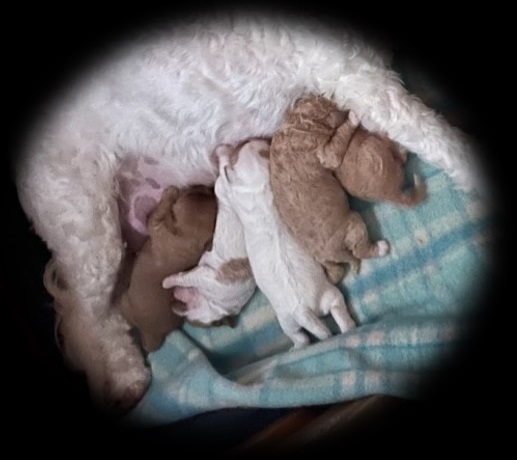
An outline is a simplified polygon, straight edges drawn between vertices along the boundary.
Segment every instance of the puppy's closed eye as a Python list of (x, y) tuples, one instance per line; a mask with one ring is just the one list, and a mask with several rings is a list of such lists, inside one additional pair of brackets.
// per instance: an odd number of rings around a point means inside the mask
[(262, 157), (268, 159), (270, 158), (270, 153), (269, 149), (262, 149), (257, 153)]
[(230, 182), (231, 182), (229, 177), (228, 170), (228, 166), (224, 166), (223, 171), (224, 176), (227, 181)]

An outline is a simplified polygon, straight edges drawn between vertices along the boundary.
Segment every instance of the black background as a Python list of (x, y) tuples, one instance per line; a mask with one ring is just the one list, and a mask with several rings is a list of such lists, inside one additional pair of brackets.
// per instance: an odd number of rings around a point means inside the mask
[[(206, 9), (206, 5), (189, 2), (189, 8), (155, 7), (125, 4), (118, 7), (75, 2), (60, 7), (15, 5), (4, 20), (11, 26), (3, 32), (2, 97), (7, 136), (5, 160), (6, 210), (4, 221), (7, 231), (4, 273), (8, 288), (4, 300), (8, 315), (2, 323), (7, 341), (3, 352), (7, 357), (3, 373), (9, 389), (2, 396), (7, 409), (3, 431), (41, 445), (57, 446), (64, 437), (94, 446), (107, 439), (120, 448), (125, 435), (114, 436), (110, 426), (90, 410), (83, 379), (66, 369), (54, 344), (51, 308), (44, 306), (49, 301), (41, 284), (41, 274), (48, 255), (45, 247), (32, 232), (19, 206), (9, 169), (10, 160), (15, 160), (18, 148), (35, 113), (69, 79), (109, 44), (115, 43), (129, 32), (171, 15), (179, 19), (188, 12)], [(327, 15), (336, 20), (350, 21), (364, 31), (393, 43), (395, 51), (416, 60), (428, 69), (438, 84), (446, 86), (469, 116), (465, 128), (486, 145), (482, 160), (487, 174), (497, 193), (501, 231), (507, 231), (506, 211), (511, 205), (511, 163), (514, 145), (507, 142), (513, 136), (508, 121), (515, 117), (509, 105), (515, 101), (506, 22), (507, 11), (487, 8), (450, 11), (447, 5), (414, 4), (404, 8), (391, 5), (357, 7), (344, 4), (339, 8), (325, 0), (297, 7), (296, 13)], [(503, 326), (509, 323), (515, 301), (502, 295), (510, 293), (511, 283), (509, 258), (513, 248), (509, 241), (501, 239), (493, 280), (480, 302), (484, 306), (478, 334), (466, 353), (456, 361), (419, 405), (410, 404), (383, 420), (364, 428), (355, 435), (354, 443), (369, 449), (380, 447), (389, 450), (410, 450), (409, 439), (429, 448), (443, 449), (448, 443), (465, 450), (469, 445), (495, 447), (500, 443), (490, 433), (500, 430), (501, 417), (509, 408), (512, 359), (508, 356), (509, 341)], [(207, 448), (193, 430), (189, 447)], [(232, 428), (237, 439), (241, 422)], [(190, 438), (183, 429), (181, 441), (186, 442)], [(261, 4), (274, 15), (274, 6)], [(170, 441), (177, 439), (171, 430)], [(139, 439), (132, 435), (131, 443)]]

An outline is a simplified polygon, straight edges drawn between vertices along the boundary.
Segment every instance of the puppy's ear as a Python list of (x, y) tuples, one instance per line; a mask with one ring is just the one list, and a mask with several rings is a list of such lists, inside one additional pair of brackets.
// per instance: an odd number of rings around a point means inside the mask
[(352, 127), (353, 126), (357, 126), (360, 124), (361, 120), (358, 114), (352, 110), (349, 110), (348, 115), (348, 120)]
[(213, 238), (212, 236), (205, 244), (204, 249), (205, 253), (207, 251), (211, 251), (213, 246)]
[(221, 173), (224, 177), (226, 181), (226, 182), (231, 183), (230, 177), (228, 173), (228, 166), (224, 166), (224, 167), (221, 172)]
[(218, 165), (219, 166), (220, 159), (224, 157), (229, 157), (233, 151), (235, 149), (229, 144), (219, 144), (213, 151), (211, 155), (213, 159)]
[(259, 150), (258, 154), (262, 157), (269, 160), (270, 156), (270, 149), (268, 148), (264, 148)]
[(216, 170), (217, 174), (223, 174), (227, 181), (229, 181), (228, 175), (226, 171), (226, 166), (222, 166), (229, 164), (230, 156), (234, 153), (235, 149), (229, 144), (219, 144), (213, 151), (211, 155), (211, 159), (213, 163), (217, 165)]

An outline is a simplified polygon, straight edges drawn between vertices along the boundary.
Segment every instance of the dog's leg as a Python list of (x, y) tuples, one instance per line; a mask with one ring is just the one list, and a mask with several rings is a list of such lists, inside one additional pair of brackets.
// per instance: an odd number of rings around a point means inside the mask
[(351, 317), (349, 313), (342, 293), (334, 286), (329, 286), (327, 290), (324, 293), (320, 302), (321, 313), (324, 315), (330, 314), (338, 326), (341, 332), (345, 332), (355, 326), (355, 322)]
[(419, 99), (406, 91), (397, 75), (391, 70), (381, 67), (375, 67), (365, 59), (358, 67), (366, 69), (343, 75), (337, 84), (334, 98), (340, 107), (352, 109), (359, 117), (365, 128), (377, 132), (383, 132), (409, 150), (417, 154), (425, 161), (444, 170), (455, 181), (458, 186), (465, 190), (477, 189), (487, 193), (486, 186), (479, 173), (479, 166), (475, 160), (476, 148), (472, 140), (459, 130), (453, 127), (442, 117), (429, 108)]
[(355, 113), (349, 110), (348, 119), (337, 128), (335, 132), (326, 145), (321, 148), (317, 153), (317, 156), (322, 166), (328, 169), (334, 170), (337, 169), (342, 162), (351, 140), (359, 124), (359, 119)]
[(200, 294), (197, 288), (191, 287), (177, 287), (172, 289), (172, 293), (173, 297), (181, 302), (178, 303), (173, 303), (172, 308), (175, 313), (186, 316), (194, 310), (194, 309), (199, 308), (200, 302)]
[(350, 211), (346, 228), (343, 229), (343, 234), (342, 244), (343, 248), (349, 249), (356, 258), (360, 259), (382, 257), (386, 255), (389, 251), (389, 243), (384, 240), (377, 241), (376, 243), (371, 243), (365, 222), (360, 215), (355, 211)]
[(280, 326), (282, 330), (285, 334), (293, 343), (293, 349), (299, 349), (307, 346), (310, 342), (308, 335), (303, 331), (298, 323), (292, 316), (288, 315), (281, 315), (277, 314), (277, 318)]
[[(340, 282), (346, 275), (350, 271), (355, 274), (359, 273), (360, 267), (360, 261), (344, 243), (345, 235), (344, 233), (349, 227), (342, 229), (327, 240), (325, 245), (320, 248), (315, 248), (314, 257), (324, 268), (328, 281), (334, 285)], [(344, 264), (349, 264), (346, 268)]]
[(339, 283), (344, 277), (346, 272), (345, 268), (342, 263), (334, 262), (330, 261), (326, 261), (322, 263), (322, 265), (325, 271), (327, 279), (333, 284)]
[(112, 298), (124, 251), (120, 230), (113, 181), (114, 160), (103, 156), (81, 158), (81, 175), (74, 178), (70, 165), (77, 157), (63, 158), (67, 163), (64, 174), (59, 168), (59, 163), (46, 161), (43, 155), (35, 156), (26, 169), (21, 172), (17, 180), (20, 199), (37, 232), (46, 242), (69, 289), (72, 302), (62, 306), (64, 348), (71, 350), (75, 365), (86, 373), (93, 399), (100, 402), (102, 407), (111, 406), (126, 407), (134, 404), (143, 394), (149, 382), (150, 375), (140, 352), (129, 336), (129, 325), (118, 312), (111, 309)]
[(200, 265), (191, 270), (170, 275), (165, 278), (162, 282), (162, 288), (169, 289), (175, 287), (189, 287), (202, 288), (203, 284), (215, 277), (214, 270), (210, 267), (204, 265)]

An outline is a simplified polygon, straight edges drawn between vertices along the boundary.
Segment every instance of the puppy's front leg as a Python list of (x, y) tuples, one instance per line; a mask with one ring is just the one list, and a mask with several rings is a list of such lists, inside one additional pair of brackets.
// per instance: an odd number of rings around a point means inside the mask
[(213, 278), (213, 269), (204, 265), (195, 267), (194, 269), (188, 271), (170, 275), (162, 281), (162, 287), (165, 289), (169, 289), (175, 287), (202, 287), (203, 283), (209, 278)]
[(339, 167), (342, 162), (351, 140), (359, 124), (359, 119), (355, 113), (349, 110), (348, 119), (338, 127), (334, 134), (326, 144), (322, 148), (318, 150), (317, 155), (320, 162), (323, 167), (333, 170)]
[(342, 333), (354, 327), (355, 323), (348, 311), (343, 295), (337, 287), (329, 284), (321, 299), (320, 305), (321, 313), (324, 315), (330, 314), (338, 326)]

